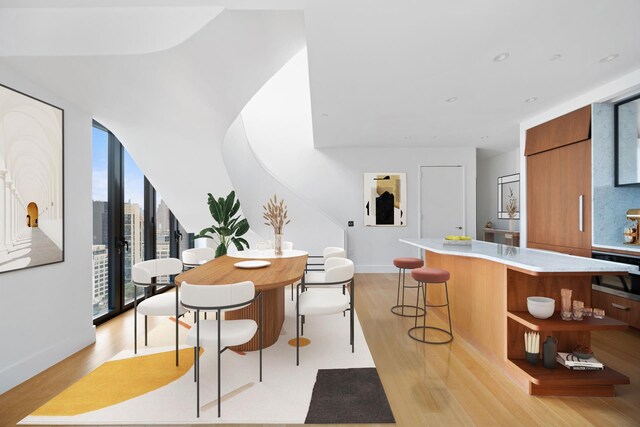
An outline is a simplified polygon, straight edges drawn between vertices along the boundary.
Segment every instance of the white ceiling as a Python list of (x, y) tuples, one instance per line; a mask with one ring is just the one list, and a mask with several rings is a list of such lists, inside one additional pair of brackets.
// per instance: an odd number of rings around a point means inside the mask
[[(230, 185), (220, 155), (220, 145), (227, 130), (252, 96), (296, 53), (307, 44), (315, 147), (420, 146), (471, 146), (493, 151), (505, 151), (518, 146), (518, 123), (625, 74), (640, 69), (640, 0), (565, 0), (515, 1), (325, 0), (0, 0), (0, 67), (6, 65), (84, 109), (116, 133), (180, 219), (191, 230), (207, 224), (208, 213), (187, 208), (203, 202), (207, 191), (222, 192)], [(510, 54), (504, 62), (493, 62), (493, 58), (504, 51)], [(611, 53), (620, 55), (606, 64), (598, 61)], [(95, 28), (107, 28), (106, 36), (95, 34)], [(187, 174), (188, 178), (176, 179), (176, 174)], [(56, 18), (43, 27), (48, 17)], [(535, 96), (537, 102), (523, 102)]]
[[(412, 0), (325, 0), (307, 3), (305, 11), (315, 145), (319, 147), (340, 146), (442, 146), (473, 146), (502, 150), (518, 145), (518, 123), (545, 110), (640, 67), (640, 0), (626, 0), (607, 2), (592, 0), (543, 0), (533, 1), (493, 0), (424, 1)], [(600, 64), (599, 59), (611, 54), (619, 54), (618, 59)], [(494, 62), (493, 57), (505, 52), (510, 54), (504, 62)], [(537, 97), (537, 102), (525, 103), (526, 99)], [(563, 55), (560, 59), (550, 60), (556, 54)], [(445, 102), (452, 97), (458, 98), (456, 102)]]

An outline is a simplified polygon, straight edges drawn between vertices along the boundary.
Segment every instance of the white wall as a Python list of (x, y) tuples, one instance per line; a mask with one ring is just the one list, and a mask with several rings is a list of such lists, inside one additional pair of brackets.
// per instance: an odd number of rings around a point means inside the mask
[(95, 341), (95, 332), (92, 322), (92, 257), (91, 148), (91, 115), (79, 109), (67, 101), (34, 84), (0, 60), (0, 83), (65, 109), (64, 167), (65, 203), (64, 209), (65, 223), (65, 262), (0, 274), (0, 394), (65, 358)]
[(294, 192), (280, 183), (269, 173), (255, 156), (249, 145), (241, 117), (238, 117), (229, 130), (223, 145), (223, 155), (227, 169), (237, 195), (240, 199), (243, 213), (248, 220), (252, 230), (262, 236), (262, 240), (267, 239), (273, 240), (274, 234), (272, 228), (264, 224), (263, 213), (263, 207), (275, 193), (279, 199), (284, 199), (288, 209), (288, 215), (292, 222), (284, 227), (284, 240), (293, 242), (295, 249), (302, 249), (307, 251), (311, 254), (321, 254), (323, 248), (330, 246), (345, 247), (345, 227), (341, 227), (322, 211), (309, 202), (308, 198)]
[[(477, 174), (477, 221), (476, 226), (478, 239), (483, 239), (483, 234), (482, 230), (487, 222), (491, 221), (496, 229), (508, 229), (509, 225), (509, 220), (505, 219), (498, 219), (497, 194), (497, 179), (502, 176), (520, 173), (519, 148), (511, 151), (487, 158), (478, 159)], [(515, 220), (515, 229), (518, 230), (520, 225), (520, 220)]]
[(535, 116), (520, 123), (520, 146), (521, 194), (521, 212), (525, 213), (521, 217), (520, 225), (521, 229), (521, 246), (526, 247), (527, 238), (526, 197), (526, 158), (524, 154), (526, 143), (526, 130), (587, 105), (599, 102), (609, 101), (618, 99), (630, 93), (640, 90), (640, 69), (628, 74), (627, 74), (568, 101), (553, 108), (545, 111)]
[[(400, 256), (416, 256), (418, 251), (397, 241), (400, 237), (419, 237), (419, 170), (420, 166), (465, 165), (466, 230), (468, 234), (475, 235), (476, 223), (476, 148), (334, 148), (316, 149), (313, 145), (310, 98), (306, 52), (303, 50), (278, 72), (254, 97), (243, 110), (242, 115), (248, 140), (257, 157), (276, 178), (293, 191), (304, 196), (319, 210), (323, 211), (345, 228), (351, 219), (356, 226), (347, 228), (349, 256), (356, 263), (358, 271), (368, 272), (396, 271), (392, 266), (392, 258)], [(363, 222), (363, 176), (364, 172), (407, 172), (407, 227), (364, 227)], [(309, 233), (319, 233), (311, 227)]]

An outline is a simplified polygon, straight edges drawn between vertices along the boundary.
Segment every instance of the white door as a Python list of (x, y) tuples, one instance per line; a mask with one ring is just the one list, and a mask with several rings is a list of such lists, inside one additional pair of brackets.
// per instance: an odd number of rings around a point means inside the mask
[(465, 235), (464, 188), (464, 168), (460, 166), (429, 166), (421, 168), (421, 237), (428, 238), (442, 238), (447, 235)]

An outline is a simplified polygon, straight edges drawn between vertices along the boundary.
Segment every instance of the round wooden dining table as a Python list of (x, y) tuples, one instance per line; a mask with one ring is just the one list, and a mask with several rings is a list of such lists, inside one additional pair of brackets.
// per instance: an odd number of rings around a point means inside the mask
[[(292, 251), (283, 257), (270, 257), (263, 251), (247, 252), (246, 254), (230, 256), (225, 255), (186, 271), (176, 276), (175, 282), (178, 286), (184, 282), (197, 285), (214, 285), (230, 284), (245, 281), (252, 281), (257, 291), (262, 291), (263, 307), (263, 326), (262, 330), (263, 348), (269, 347), (276, 342), (280, 334), (284, 320), (285, 314), (284, 303), (285, 305), (284, 287), (302, 279), (307, 262), (308, 254), (303, 251)], [(225, 319), (252, 319), (259, 322), (259, 301), (257, 300), (248, 306), (238, 310), (225, 312)], [(249, 260), (265, 260), (272, 263), (265, 267), (249, 269), (236, 267), (236, 263)], [(234, 350), (247, 351), (255, 351), (259, 349), (259, 338), (257, 334), (250, 341), (242, 345), (233, 347)]]

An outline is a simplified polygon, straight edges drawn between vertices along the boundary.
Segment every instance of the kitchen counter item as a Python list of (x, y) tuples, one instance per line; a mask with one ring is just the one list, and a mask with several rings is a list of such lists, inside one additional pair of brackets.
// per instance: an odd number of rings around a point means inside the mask
[(543, 345), (543, 367), (549, 369), (555, 369), (557, 366), (556, 357), (557, 359), (557, 351), (558, 339), (552, 336), (548, 336)]
[(539, 296), (532, 296), (527, 298), (527, 308), (530, 314), (536, 318), (541, 319), (546, 319), (552, 316), (554, 312), (555, 308), (555, 300), (551, 298)]

